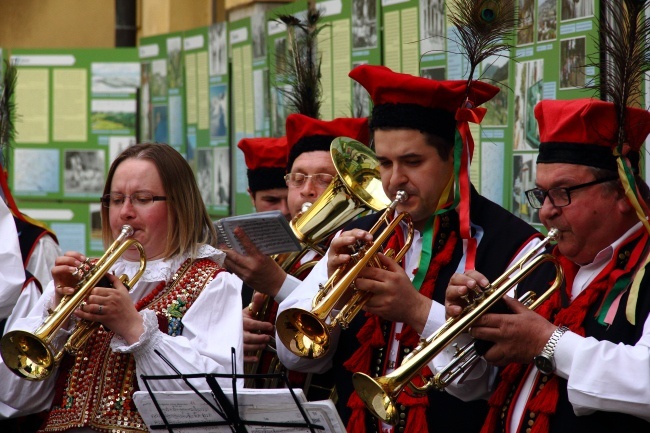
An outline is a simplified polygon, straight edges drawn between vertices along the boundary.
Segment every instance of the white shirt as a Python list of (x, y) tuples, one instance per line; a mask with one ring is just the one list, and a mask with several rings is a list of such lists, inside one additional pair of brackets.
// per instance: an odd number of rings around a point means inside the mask
[[(236, 351), (236, 372), (243, 373), (243, 345), (241, 305), (241, 280), (227, 272), (220, 272), (204, 289), (182, 318), (184, 328), (181, 336), (173, 337), (159, 331), (155, 313), (146, 309), (141, 312), (145, 321), (145, 331), (138, 342), (128, 347), (120, 337), (114, 337), (111, 343), (112, 351), (132, 353), (136, 362), (136, 373), (140, 389), (146, 389), (139, 375), (167, 375), (176, 373), (153, 352), (156, 348), (183, 374), (204, 373), (231, 374), (232, 370), (231, 347)], [(11, 417), (49, 409), (52, 403), (57, 373), (42, 382), (32, 382), (18, 377), (0, 362), (0, 400), (14, 410)], [(170, 260), (156, 260), (148, 262), (146, 271), (130, 292), (134, 304), (154, 290), (161, 281), (169, 281), (186, 257), (177, 257)], [(42, 323), (54, 294), (54, 283), (50, 283), (37, 304), (30, 312), (29, 316), (16, 321), (11, 328), (33, 331)], [(140, 263), (119, 259), (110, 271), (118, 275), (125, 274), (133, 277)], [(175, 381), (150, 381), (153, 390), (185, 390), (186, 386)], [(224, 253), (204, 244), (200, 249), (198, 257), (208, 257), (223, 264)], [(196, 380), (192, 383), (200, 389), (210, 389), (204, 380)], [(219, 379), (222, 387), (231, 387), (231, 379)]]
[(25, 276), (18, 236), (13, 216), (2, 198), (0, 198), (0, 233), (2, 241), (0, 243), (0, 320), (7, 318), (10, 314), (20, 294), (22, 286), (25, 280)]
[[(576, 415), (587, 415), (599, 410), (630, 414), (650, 421), (650, 349), (650, 316), (643, 325), (642, 338), (633, 346), (598, 340), (592, 337), (583, 337), (571, 332), (566, 332), (557, 343), (554, 355), (557, 375), (568, 380), (568, 398)], [(451, 384), (446, 391), (464, 400), (487, 397), (492, 390), (491, 386), (497, 374), (497, 369), (488, 365), (482, 359), (479, 364), (464, 380), (463, 385)], [(603, 270), (616, 248), (635, 232), (644, 229), (639, 223), (611, 245), (599, 253), (591, 264), (579, 268), (572, 291), (572, 300)], [(518, 400), (514, 404), (516, 413), (510, 420), (510, 431), (515, 431), (519, 424), (531, 385), (538, 371), (535, 367), (527, 378)], [(449, 351), (433, 360), (438, 369), (448, 361)]]

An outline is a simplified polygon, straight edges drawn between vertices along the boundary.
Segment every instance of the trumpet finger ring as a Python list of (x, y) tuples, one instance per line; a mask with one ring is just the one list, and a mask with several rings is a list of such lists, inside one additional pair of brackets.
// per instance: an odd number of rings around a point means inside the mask
[(96, 314), (102, 314), (102, 311), (103, 305), (99, 305), (98, 313)]
[(80, 309), (85, 312), (85, 309), (84, 309), (87, 304), (86, 301), (83, 301), (80, 306)]

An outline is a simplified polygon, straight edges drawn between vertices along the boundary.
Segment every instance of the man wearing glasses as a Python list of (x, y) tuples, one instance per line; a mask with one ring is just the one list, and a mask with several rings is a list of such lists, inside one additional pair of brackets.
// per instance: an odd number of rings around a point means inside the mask
[[(287, 196), (287, 205), (291, 219), (296, 218), (305, 206), (313, 204), (322, 194), (337, 174), (330, 153), (330, 145), (336, 137), (345, 136), (366, 144), (369, 140), (368, 122), (366, 118), (338, 118), (331, 121), (324, 121), (299, 114), (291, 114), (286, 121), (286, 138), (289, 151), (284, 180), (288, 189)], [(253, 316), (260, 308), (265, 299), (264, 294), (280, 302), (297, 287), (301, 280), (290, 271), (283, 270), (273, 258), (261, 254), (241, 229), (236, 229), (235, 234), (239, 236), (248, 254), (243, 256), (232, 250), (225, 250), (227, 257), (225, 263), (226, 267), (257, 292), (254, 296), (250, 307), (244, 309), (244, 338), (245, 362), (256, 362), (258, 351), (264, 350), (271, 341), (274, 333), (275, 314), (268, 320), (255, 320)], [(297, 269), (300, 265), (320, 258), (314, 251), (310, 251), (293, 267)], [(324, 390), (325, 394), (315, 393), (316, 387), (311, 387), (311, 393), (307, 395), (310, 400), (321, 400), (329, 397), (329, 389)], [(269, 371), (257, 371), (264, 374)]]
[[(490, 411), (483, 431), (588, 432), (650, 432), (650, 292), (645, 271), (650, 245), (647, 215), (648, 187), (639, 176), (641, 148), (650, 130), (650, 114), (645, 110), (629, 108), (624, 110), (625, 122), (619, 127), (619, 114), (612, 103), (589, 99), (570, 101), (541, 101), (534, 110), (539, 124), (541, 143), (537, 161), (536, 188), (525, 192), (531, 206), (538, 209), (541, 221), (547, 228), (556, 227), (560, 232), (554, 252), (565, 272), (566, 287), (557, 291), (534, 312), (512, 299), (505, 298), (514, 315), (487, 314), (472, 325), (471, 336), (496, 342), (484, 356), (485, 363), (464, 378), (464, 383), (447, 390), (464, 399), (485, 397), (491, 390)], [(464, 304), (460, 297), (482, 277), (478, 274), (468, 275), (455, 274), (447, 288), (446, 313), (455, 317)], [(492, 388), (493, 369), (488, 365), (506, 366), (496, 389)], [(434, 360), (435, 366), (442, 366), (445, 362), (442, 355)]]

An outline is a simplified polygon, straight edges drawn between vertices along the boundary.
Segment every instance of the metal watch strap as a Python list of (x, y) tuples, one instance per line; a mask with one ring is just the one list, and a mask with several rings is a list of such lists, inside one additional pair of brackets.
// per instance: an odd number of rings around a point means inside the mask
[(541, 354), (551, 358), (553, 358), (556, 346), (560, 338), (563, 334), (569, 330), (569, 328), (565, 326), (560, 326), (553, 332), (548, 341), (542, 350)]

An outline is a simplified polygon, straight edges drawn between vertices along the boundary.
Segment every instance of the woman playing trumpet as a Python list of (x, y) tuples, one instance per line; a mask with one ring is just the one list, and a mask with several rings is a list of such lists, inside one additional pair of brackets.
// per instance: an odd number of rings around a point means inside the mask
[[(165, 144), (141, 144), (125, 149), (111, 165), (102, 198), (103, 240), (109, 246), (126, 223), (134, 229), (133, 238), (141, 244), (146, 258), (146, 270), (133, 287), (128, 288), (115, 276), (106, 274), (114, 288), (95, 287), (67, 322), (70, 326), (79, 319), (101, 323), (75, 355), (66, 355), (52, 374), (41, 382), (29, 382), (15, 376), (6, 368), (0, 369), (0, 399), (21, 414), (50, 410), (43, 426), (44, 431), (97, 430), (148, 431), (132, 401), (133, 390), (144, 388), (139, 375), (175, 374), (174, 370), (155, 352), (160, 352), (181, 373), (231, 373), (231, 347), (236, 349), (236, 369), (242, 371), (242, 324), (239, 288), (221, 266), (225, 254), (209, 245), (217, 238), (205, 208), (191, 168), (176, 150)], [(61, 300), (75, 291), (79, 278), (77, 270), (86, 258), (79, 252), (68, 252), (57, 260), (52, 272), (54, 279), (28, 317), (16, 322), (14, 329), (34, 330)], [(140, 252), (130, 247), (112, 266), (111, 274), (134, 276), (140, 265)], [(178, 381), (154, 381), (153, 389), (178, 390), (186, 388)], [(197, 387), (206, 381), (196, 381)]]

